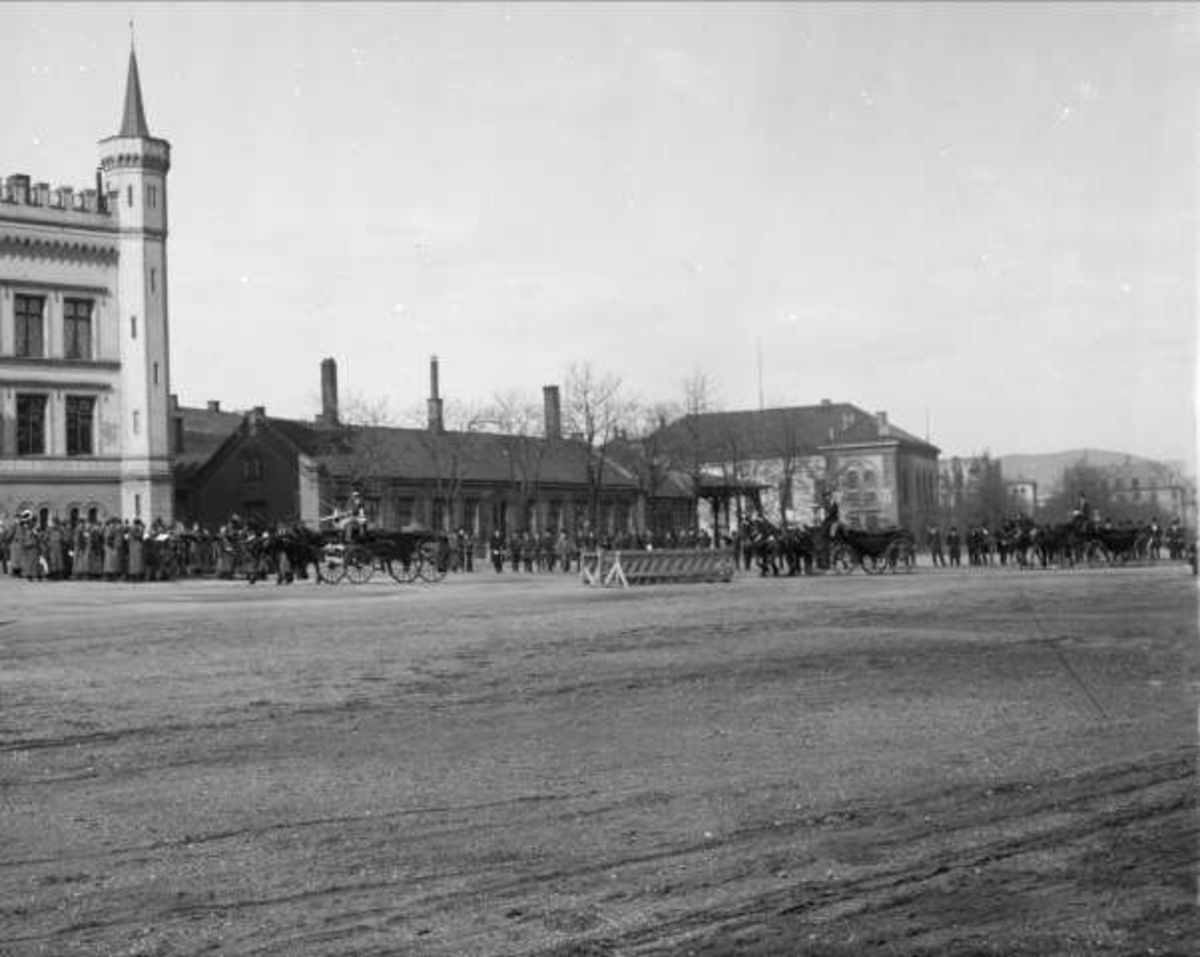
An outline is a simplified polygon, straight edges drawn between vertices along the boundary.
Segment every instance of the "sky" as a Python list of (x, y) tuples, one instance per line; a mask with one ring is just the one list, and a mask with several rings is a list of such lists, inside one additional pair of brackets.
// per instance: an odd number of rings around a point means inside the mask
[(92, 182), (101, 140), (119, 127), (132, 20), (150, 133), (169, 140), (171, 387), (185, 405), (265, 406), (270, 414), (307, 419), (320, 410), (319, 361), (335, 357), (343, 399), (415, 410), (428, 395), (430, 355), (438, 355), (443, 399), (481, 406), (497, 395), (539, 397), (579, 362), (621, 379), (625, 396), (647, 403), (682, 401), (685, 380), (703, 374), (720, 409), (849, 401), (939, 445), (945, 454), (1050, 452), (1088, 447), (1195, 463), (1197, 344), (1197, 8), (1187, 4), (572, 4), (6, 4), (0, 16), (0, 89), (8, 91), (0, 133), (0, 171), (81, 188)]

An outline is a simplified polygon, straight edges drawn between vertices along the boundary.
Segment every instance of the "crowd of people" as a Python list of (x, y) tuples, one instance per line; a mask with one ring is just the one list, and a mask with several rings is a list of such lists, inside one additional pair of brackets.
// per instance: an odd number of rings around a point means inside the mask
[[(64, 522), (54, 516), (42, 524), (27, 510), (8, 523), (0, 519), (0, 573), (32, 581), (77, 580), (148, 582), (190, 577), (235, 578), (245, 576), (252, 581), (274, 575), (283, 582), (308, 573), (291, 546), (300, 532), (298, 525), (264, 526), (233, 516), (214, 531), (202, 525), (115, 518)], [(477, 562), (497, 573), (578, 573), (581, 554), (598, 550), (627, 549), (709, 549), (715, 544), (742, 552), (748, 569), (755, 537), (744, 533), (717, 542), (705, 531), (651, 534), (541, 533), (497, 530), (481, 541), (462, 528), (439, 539), (438, 561), (445, 572), (474, 573)], [(1030, 550), (1050, 533), (1015, 515), (994, 529), (980, 523), (963, 528), (931, 525), (924, 532), (924, 544), (935, 567), (975, 567), (1028, 563)], [(1142, 558), (1190, 559), (1188, 534), (1177, 518), (1166, 525), (1155, 521), (1145, 526), (1094, 520), (1081, 523), (1077, 515), (1074, 526), (1095, 535), (1124, 536), (1136, 544)], [(338, 534), (348, 541), (372, 533), (363, 511), (352, 507), (331, 517)]]
[(1061, 551), (1064, 532), (1073, 532), (1073, 546), (1083, 550), (1110, 542), (1120, 541), (1129, 543), (1122, 551), (1129, 557), (1159, 560), (1165, 557), (1175, 561), (1187, 559), (1188, 539), (1186, 530), (1178, 518), (1165, 525), (1155, 519), (1141, 526), (1129, 520), (1114, 521), (1098, 516), (1087, 517), (1077, 509), (1068, 521), (1057, 526), (1040, 526), (1023, 516), (1013, 516), (993, 528), (982, 523), (966, 526), (960, 531), (955, 524), (945, 529), (935, 524), (925, 530), (925, 543), (933, 567), (961, 567), (965, 556), (968, 567), (1004, 566), (1010, 563), (1027, 563), (1029, 550), (1052, 541)]
[[(200, 523), (166, 522), (156, 518), (147, 525), (139, 518), (78, 519), (67, 523), (53, 516), (44, 525), (28, 510), (7, 521), (0, 519), (0, 573), (32, 581), (77, 580), (147, 582), (199, 577), (223, 578), (248, 577), (252, 580), (274, 576), (289, 581), (307, 570), (290, 567), (287, 559), (298, 530), (294, 524), (267, 526), (234, 515), (214, 530)], [(442, 539), (438, 558), (449, 572), (475, 572), (477, 562), (497, 572), (577, 573), (581, 552), (599, 549), (710, 548), (713, 540), (704, 532), (668, 533), (652, 535), (543, 533), (498, 530), (481, 541), (462, 528)], [(364, 514), (352, 506), (329, 517), (331, 530), (348, 542), (373, 534)]]

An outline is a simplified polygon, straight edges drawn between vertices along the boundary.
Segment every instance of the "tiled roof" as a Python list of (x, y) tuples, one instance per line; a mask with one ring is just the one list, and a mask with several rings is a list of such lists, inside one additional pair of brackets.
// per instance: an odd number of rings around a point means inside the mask
[(658, 437), (659, 443), (679, 460), (698, 455), (701, 461), (720, 461), (732, 458), (775, 458), (787, 454), (813, 453), (819, 448), (833, 445), (895, 440), (901, 444), (937, 452), (936, 448), (893, 424), (883, 427), (875, 416), (849, 403), (823, 403), (815, 406), (800, 406), (760, 410), (709, 413), (686, 416), (666, 426)]
[[(589, 453), (585, 444), (568, 439), (550, 440), (541, 437), (504, 435), (490, 433), (449, 431), (438, 433), (416, 428), (360, 427), (342, 435), (350, 444), (334, 452), (327, 443), (321, 449), (319, 435), (314, 446), (315, 456), (332, 476), (348, 476), (365, 470), (428, 482), (451, 473), (467, 481), (502, 482), (524, 479), (549, 484), (587, 484)], [(636, 486), (636, 480), (611, 460), (606, 466), (605, 486)]]
[(241, 413), (215, 411), (181, 406), (176, 411), (182, 419), (183, 436), (182, 447), (175, 453), (176, 468), (187, 470), (197, 468), (205, 463), (236, 430), (243, 420)]
[[(377, 426), (336, 427), (273, 417), (263, 419), (264, 425), (318, 463), (330, 475), (336, 478), (363, 478), (373, 474), (422, 482), (453, 476), (464, 481), (493, 483), (523, 480), (551, 484), (587, 485), (589, 453), (585, 444), (568, 439), (548, 440), (541, 437), (448, 431), (437, 434), (426, 429)], [(184, 418), (184, 454), (177, 460), (181, 466), (197, 467), (207, 461), (244, 421), (244, 415), (193, 409), (179, 409)], [(635, 477), (614, 460), (606, 462), (605, 487), (637, 487)]]

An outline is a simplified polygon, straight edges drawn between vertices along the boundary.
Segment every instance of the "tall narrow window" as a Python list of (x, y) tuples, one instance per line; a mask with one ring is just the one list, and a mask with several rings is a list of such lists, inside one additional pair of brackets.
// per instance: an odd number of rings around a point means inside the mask
[(46, 409), (47, 399), (46, 395), (17, 394), (17, 455), (45, 455), (46, 445)]
[(44, 341), (43, 322), (45, 297), (18, 294), (14, 298), (15, 335), (14, 354), (19, 357), (39, 358), (44, 356)]
[(64, 299), (64, 357), (68, 359), (86, 360), (91, 358), (91, 330), (92, 300)]
[(150, 284), (151, 292), (156, 291), (156, 269), (151, 267), (150, 274)]
[(127, 187), (127, 205), (132, 208), (134, 204), (133, 195), (133, 189), (131, 185)]
[(148, 207), (155, 208), (157, 205), (157, 190), (155, 185), (147, 185), (147, 203)]
[(153, 366), (153, 384), (157, 386), (159, 383), (159, 363), (154, 361)]
[(66, 451), (69, 456), (93, 454), (93, 445), (95, 402), (93, 397), (67, 395), (66, 400)]
[(130, 316), (130, 321), (131, 339), (137, 339), (137, 316)]
[(132, 431), (134, 435), (140, 434), (140, 412), (137, 410), (133, 410), (132, 415)]

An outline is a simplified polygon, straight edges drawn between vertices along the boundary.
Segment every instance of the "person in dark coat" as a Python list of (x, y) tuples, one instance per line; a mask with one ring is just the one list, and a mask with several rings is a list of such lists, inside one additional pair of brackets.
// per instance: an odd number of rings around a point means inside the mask
[(125, 533), (127, 554), (126, 565), (126, 573), (129, 581), (142, 581), (145, 577), (145, 571), (144, 526), (140, 518), (134, 520)]
[(501, 573), (503, 569), (505, 554), (505, 540), (501, 530), (497, 527), (492, 534), (489, 545), (492, 564), (496, 573)]
[(45, 561), (47, 578), (51, 580), (60, 580), (65, 577), (66, 565), (66, 552), (67, 548), (65, 531), (56, 515), (51, 520), (45, 535)]
[(946, 541), (949, 557), (949, 562), (951, 566), (961, 566), (961, 538), (956, 526), (952, 525), (946, 535)]

